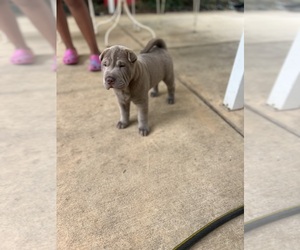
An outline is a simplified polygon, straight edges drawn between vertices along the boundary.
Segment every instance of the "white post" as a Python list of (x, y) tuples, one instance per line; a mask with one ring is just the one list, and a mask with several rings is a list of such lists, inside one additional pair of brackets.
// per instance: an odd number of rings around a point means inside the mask
[(243, 108), (244, 104), (244, 32), (243, 32), (239, 45), (230, 77), (224, 99), (223, 104), (231, 110), (234, 110)]
[(194, 32), (196, 32), (197, 22), (198, 17), (198, 13), (200, 10), (200, 0), (193, 0), (193, 4), (194, 20), (194, 25), (193, 23), (194, 28)]
[(270, 105), (279, 110), (283, 110), (290, 109), (300, 108), (300, 31), (299, 31), (293, 43), (284, 63), (268, 99), (267, 104)]
[(109, 14), (113, 14), (115, 11), (115, 7), (114, 0), (108, 0), (108, 8)]

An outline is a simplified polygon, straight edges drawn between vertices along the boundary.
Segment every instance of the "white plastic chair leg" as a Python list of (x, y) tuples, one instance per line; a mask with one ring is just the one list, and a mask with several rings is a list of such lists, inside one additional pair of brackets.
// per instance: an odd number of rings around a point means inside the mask
[(244, 33), (243, 33), (241, 38), (233, 66), (230, 77), (227, 87), (223, 103), (228, 109), (233, 110), (239, 109), (243, 108), (244, 104)]
[[(122, 10), (122, 3), (125, 12), (133, 23), (135, 25), (138, 27), (148, 30), (151, 34), (153, 38), (156, 37), (155, 33), (151, 28), (140, 23), (136, 20), (130, 12), (128, 5), (126, 0), (118, 0), (117, 8), (116, 9), (114, 14), (110, 19), (103, 22), (97, 24), (97, 28), (101, 25), (105, 23), (107, 23), (115, 19), (115, 21), (113, 25), (106, 31), (104, 41), (105, 46), (108, 46), (108, 41), (109, 35), (111, 32), (117, 25), (120, 19), (121, 14)], [(133, 4), (135, 3), (134, 1)]]

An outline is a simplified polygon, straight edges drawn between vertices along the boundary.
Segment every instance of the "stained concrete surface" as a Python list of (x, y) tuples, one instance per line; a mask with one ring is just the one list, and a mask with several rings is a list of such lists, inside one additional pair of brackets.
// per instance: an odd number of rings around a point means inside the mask
[[(70, 67), (59, 64), (57, 75), (57, 130), (58, 150), (57, 179), (57, 237), (58, 249), (171, 249), (202, 226), (231, 209), (243, 204), (243, 136), (229, 124), (242, 119), (242, 112), (229, 112), (226, 119), (209, 107), (196, 95), (185, 86), (178, 78), (194, 87), (196, 92), (204, 89), (203, 96), (209, 102), (212, 98), (215, 105), (221, 106), (223, 98), (220, 91), (226, 88), (235, 54), (234, 47), (238, 42), (242, 32), (242, 15), (237, 16), (237, 12), (221, 12), (202, 15), (202, 22), (213, 26), (198, 26), (198, 32), (192, 33), (191, 25), (193, 18), (191, 13), (160, 16), (160, 20), (154, 15), (138, 15), (137, 18), (145, 24), (155, 28), (162, 23), (156, 31), (158, 35), (165, 39), (173, 57), (176, 71), (176, 104), (171, 106), (166, 104), (166, 89), (162, 83), (160, 96), (150, 100), (150, 112), (149, 116), (151, 132), (149, 136), (144, 138), (138, 134), (135, 108), (132, 104), (131, 125), (122, 131), (115, 128), (119, 113), (114, 92), (105, 90), (102, 84), (102, 73), (87, 73), (87, 58), (88, 50), (83, 40), (79, 38), (78, 31), (72, 19), (69, 20), (79, 52), (84, 55), (79, 65)], [(243, 249), (243, 217), (241, 216), (225, 225), (196, 245), (193, 249)], [(131, 23), (123, 16), (121, 23), (111, 34), (110, 44), (122, 44), (138, 52), (150, 38), (146, 31), (133, 32)], [(196, 58), (206, 59), (210, 67), (204, 66), (207, 79), (197, 86), (197, 79), (201, 74), (195, 66)], [(99, 29), (98, 40), (102, 51), (104, 33), (107, 27)], [(220, 23), (230, 26), (232, 32), (220, 32)], [(208, 53), (202, 45), (217, 44), (225, 50), (211, 47)], [(57, 55), (61, 58), (64, 48), (60, 42)], [(221, 65), (225, 65), (222, 73), (212, 77)], [(206, 84), (212, 84), (211, 92)], [(194, 73), (195, 78), (187, 78)], [(243, 127), (240, 121), (237, 126)], [(181, 53), (187, 54), (186, 59)], [(208, 77), (210, 70), (212, 76)]]
[[(58, 245), (60, 249), (99, 249), (101, 244), (112, 250), (111, 244), (132, 246), (143, 244), (139, 237), (144, 236), (150, 245), (162, 249), (175, 245), (207, 222), (242, 202), (242, 139), (221, 119), (183, 86), (178, 79), (182, 79), (209, 100), (209, 96), (217, 96), (215, 107), (221, 103), (220, 92), (202, 94), (207, 85), (198, 86), (186, 71), (177, 73), (177, 101), (181, 108), (165, 105), (165, 89), (159, 98), (150, 100), (150, 117), (152, 132), (148, 138), (142, 138), (137, 135), (136, 114), (133, 108), (132, 125), (124, 131), (117, 131), (114, 127), (118, 114), (115, 98), (112, 93), (101, 89), (101, 75), (86, 72), (88, 50), (73, 24), (75, 44), (83, 54), (80, 65), (73, 67), (59, 66), (58, 74), (58, 147)], [(26, 30), (27, 38), (39, 56), (37, 64), (30, 67), (20, 68), (9, 65), (6, 60), (12, 51), (11, 44), (1, 44), (1, 105), (7, 109), (2, 109), (1, 138), (2, 165), (1, 186), (1, 249), (55, 249), (55, 147), (54, 110), (55, 76), (48, 71), (51, 67), (51, 53), (48, 47), (25, 19), (21, 27)], [(293, 29), (281, 29), (283, 33), (277, 32), (264, 33), (262, 21), (269, 17), (273, 24), (278, 20), (275, 13), (262, 16), (254, 12), (255, 27), (246, 30), (252, 39), (250, 58), (255, 59), (255, 53), (263, 58), (256, 61), (267, 68), (263, 77), (267, 85), (262, 85), (252, 74), (253, 84), (247, 86), (246, 74), (246, 101), (251, 110), (246, 111), (246, 139), (245, 156), (246, 162), (245, 183), (246, 221), (250, 219), (297, 203), (298, 173), (298, 137), (278, 125), (279, 121), (288, 128), (295, 128), (299, 117), (297, 111), (274, 113), (263, 104), (270, 89), (295, 33)], [(234, 51), (233, 47), (237, 45), (241, 30), (230, 29), (229, 35), (219, 23), (229, 22), (231, 27), (237, 27), (239, 22), (238, 15), (227, 12), (222, 16), (218, 14), (218, 22), (210, 22), (208, 13), (197, 25), (198, 33), (193, 33), (190, 25), (182, 34), (180, 38), (174, 35), (184, 23), (192, 24), (192, 15), (163, 17), (162, 23), (170, 21), (167, 31), (153, 21), (157, 16), (145, 15), (145, 24), (153, 24), (159, 34), (171, 34), (166, 39), (173, 57), (180, 57), (180, 50), (186, 54), (187, 48), (196, 49), (197, 53), (205, 51), (204, 45), (212, 51), (221, 49), (214, 44), (230, 44), (227, 51)], [(299, 221), (295, 216), (246, 234), (245, 249), (297, 249)], [(242, 249), (242, 219), (238, 218), (214, 232), (196, 245), (194, 249)], [(111, 35), (111, 40), (131, 47), (138, 51), (148, 38), (147, 32), (133, 33), (125, 20)], [(271, 27), (295, 27), (296, 14), (283, 12), (286, 19)], [(241, 115), (234, 113), (226, 121), (237, 125)], [(275, 43), (277, 53), (265, 54)], [(102, 48), (103, 28), (99, 35), (99, 43)], [(255, 62), (246, 60), (246, 64), (255, 66)], [(234, 52), (230, 58), (226, 55), (227, 60), (234, 61)], [(228, 71), (221, 77), (225, 83)], [(176, 27), (174, 32), (170, 28), (172, 23)], [(134, 159), (132, 164), (128, 164), (128, 159)], [(176, 58), (175, 67), (180, 68)], [(61, 55), (63, 48), (60, 44), (59, 49)], [(178, 18), (180, 25), (173, 21)], [(224, 82), (219, 88), (225, 88)]]
[[(86, 72), (87, 47), (75, 31), (74, 37), (78, 47), (85, 55), (81, 59), (81, 64), (71, 68), (60, 66), (58, 73), (60, 79), (58, 105), (59, 120), (58, 231), (58, 245), (62, 248), (99, 249), (102, 243), (124, 245), (141, 244), (140, 235), (154, 240), (150, 243), (163, 249), (164, 244), (175, 245), (201, 226), (241, 201), (241, 138), (228, 127), (226, 123), (181, 85), (177, 88), (177, 103), (189, 105), (178, 110), (165, 104), (163, 94), (157, 99), (151, 100), (151, 120), (152, 134), (147, 138), (139, 138), (136, 129), (136, 115), (133, 110), (133, 125), (124, 131), (117, 131), (113, 128), (118, 114), (113, 94), (103, 90), (98, 75)], [(2, 157), (1, 194), (1, 249), (54, 249), (55, 239), (55, 197), (55, 164), (53, 135), (54, 107), (53, 103), (55, 90), (53, 75), (47, 70), (51, 68), (51, 51), (34, 33), (31, 26), (25, 21), (24, 26), (28, 32), (30, 43), (40, 55), (37, 64), (28, 68), (10, 66), (5, 59), (9, 57), (12, 48), (9, 44), (1, 45), (1, 105), (7, 109), (1, 109), (2, 124), (1, 151), (6, 157)], [(298, 121), (298, 111), (273, 112), (263, 104), (265, 100), (295, 33), (288, 28), (281, 32), (261, 33), (261, 37), (255, 32), (263, 30), (263, 22), (258, 20), (253, 29), (247, 29), (246, 32), (254, 32), (255, 36), (249, 36), (253, 43), (249, 59), (256, 59), (255, 55), (260, 56), (258, 61), (246, 61), (249, 70), (248, 79), (253, 79), (250, 86), (246, 79), (246, 101), (251, 110), (246, 111), (246, 145), (245, 149), (246, 165), (245, 180), (246, 220), (298, 203), (297, 196), (299, 159), (297, 155), (299, 141), (296, 133), (292, 134), (281, 126), (279, 122), (289, 128), (294, 128)], [(297, 249), (299, 221), (296, 216), (277, 222), (246, 235), (245, 249)], [(202, 45), (212, 49), (218, 41), (231, 44), (230, 52), (238, 41), (239, 29), (233, 39), (224, 32), (214, 33), (215, 28), (206, 26), (211, 30), (205, 33), (205, 28), (198, 33), (181, 33), (188, 39), (189, 45), (180, 44), (184, 39), (174, 37), (166, 42), (171, 45), (170, 51), (175, 58), (183, 50), (186, 54), (187, 47), (194, 47), (198, 53), (203, 50)], [(194, 248), (203, 249), (240, 249), (242, 243), (241, 232), (242, 219), (238, 218), (207, 237)], [(124, 24), (110, 38), (138, 50), (148, 38), (148, 33), (140, 33), (143, 40), (134, 39)], [(285, 19), (280, 27), (294, 27), (295, 14), (284, 13)], [(258, 63), (266, 69), (262, 79), (253, 76), (252, 66)], [(215, 93), (204, 94), (200, 92), (206, 85), (199, 87), (182, 72), (184, 80), (207, 98)], [(129, 157), (133, 158), (140, 168), (127, 164)], [(235, 20), (239, 17), (226, 14), (219, 18)], [(116, 148), (116, 144), (121, 157), (114, 159)], [(279, 20), (270, 13), (270, 21)], [(87, 232), (92, 232), (85, 238), (79, 235)], [(129, 183), (125, 176), (132, 172)], [(172, 135), (170, 125), (177, 128)], [(109, 235), (104, 241), (99, 235), (105, 232), (102, 237)], [(237, 119), (232, 112), (231, 122)], [(218, 105), (222, 102), (220, 97), (216, 101)], [(112, 139), (117, 134), (118, 143)], [(179, 170), (173, 166), (181, 163)], [(229, 182), (225, 188), (222, 180)], [(219, 23), (201, 20), (209, 24)], [(170, 29), (160, 32), (172, 33)], [(276, 53), (271, 49), (275, 44)], [(231, 173), (230, 179), (225, 173)], [(97, 164), (103, 168), (99, 171)], [(168, 167), (172, 162), (173, 168)]]
[[(237, 110), (230, 112), (223, 104), (224, 95), (230, 75), (234, 61), (234, 57), (231, 56), (236, 53), (238, 46), (238, 42), (225, 42), (227, 43), (200, 46), (196, 46), (192, 49), (188, 48), (183, 48), (171, 49), (172, 55), (177, 62), (175, 66), (178, 81), (190, 88), (198, 94), (200, 98), (205, 100), (227, 121), (241, 134), (243, 134), (244, 128), (244, 113), (243, 109)], [(195, 54), (200, 55), (195, 58)], [(209, 62), (206, 58), (210, 58)]]

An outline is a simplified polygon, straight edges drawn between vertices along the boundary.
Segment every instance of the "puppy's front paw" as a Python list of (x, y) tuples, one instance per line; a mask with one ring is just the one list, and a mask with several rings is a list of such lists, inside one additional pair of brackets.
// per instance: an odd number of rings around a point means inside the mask
[(123, 129), (127, 127), (129, 125), (126, 123), (122, 123), (124, 122), (119, 121), (116, 126), (118, 129)]
[(145, 128), (139, 128), (139, 134), (141, 134), (143, 136), (147, 136), (149, 133), (149, 129)]
[(167, 101), (169, 105), (170, 104), (174, 104), (175, 102), (175, 98), (173, 97), (168, 97)]

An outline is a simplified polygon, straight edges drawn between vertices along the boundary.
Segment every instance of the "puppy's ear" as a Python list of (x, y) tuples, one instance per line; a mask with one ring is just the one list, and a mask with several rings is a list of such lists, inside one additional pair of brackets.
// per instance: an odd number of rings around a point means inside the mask
[(137, 59), (137, 57), (135, 53), (131, 50), (126, 50), (127, 54), (128, 61), (132, 63), (134, 63)]
[(102, 61), (105, 55), (110, 49), (111, 48), (107, 48), (100, 54), (99, 58), (101, 62)]

